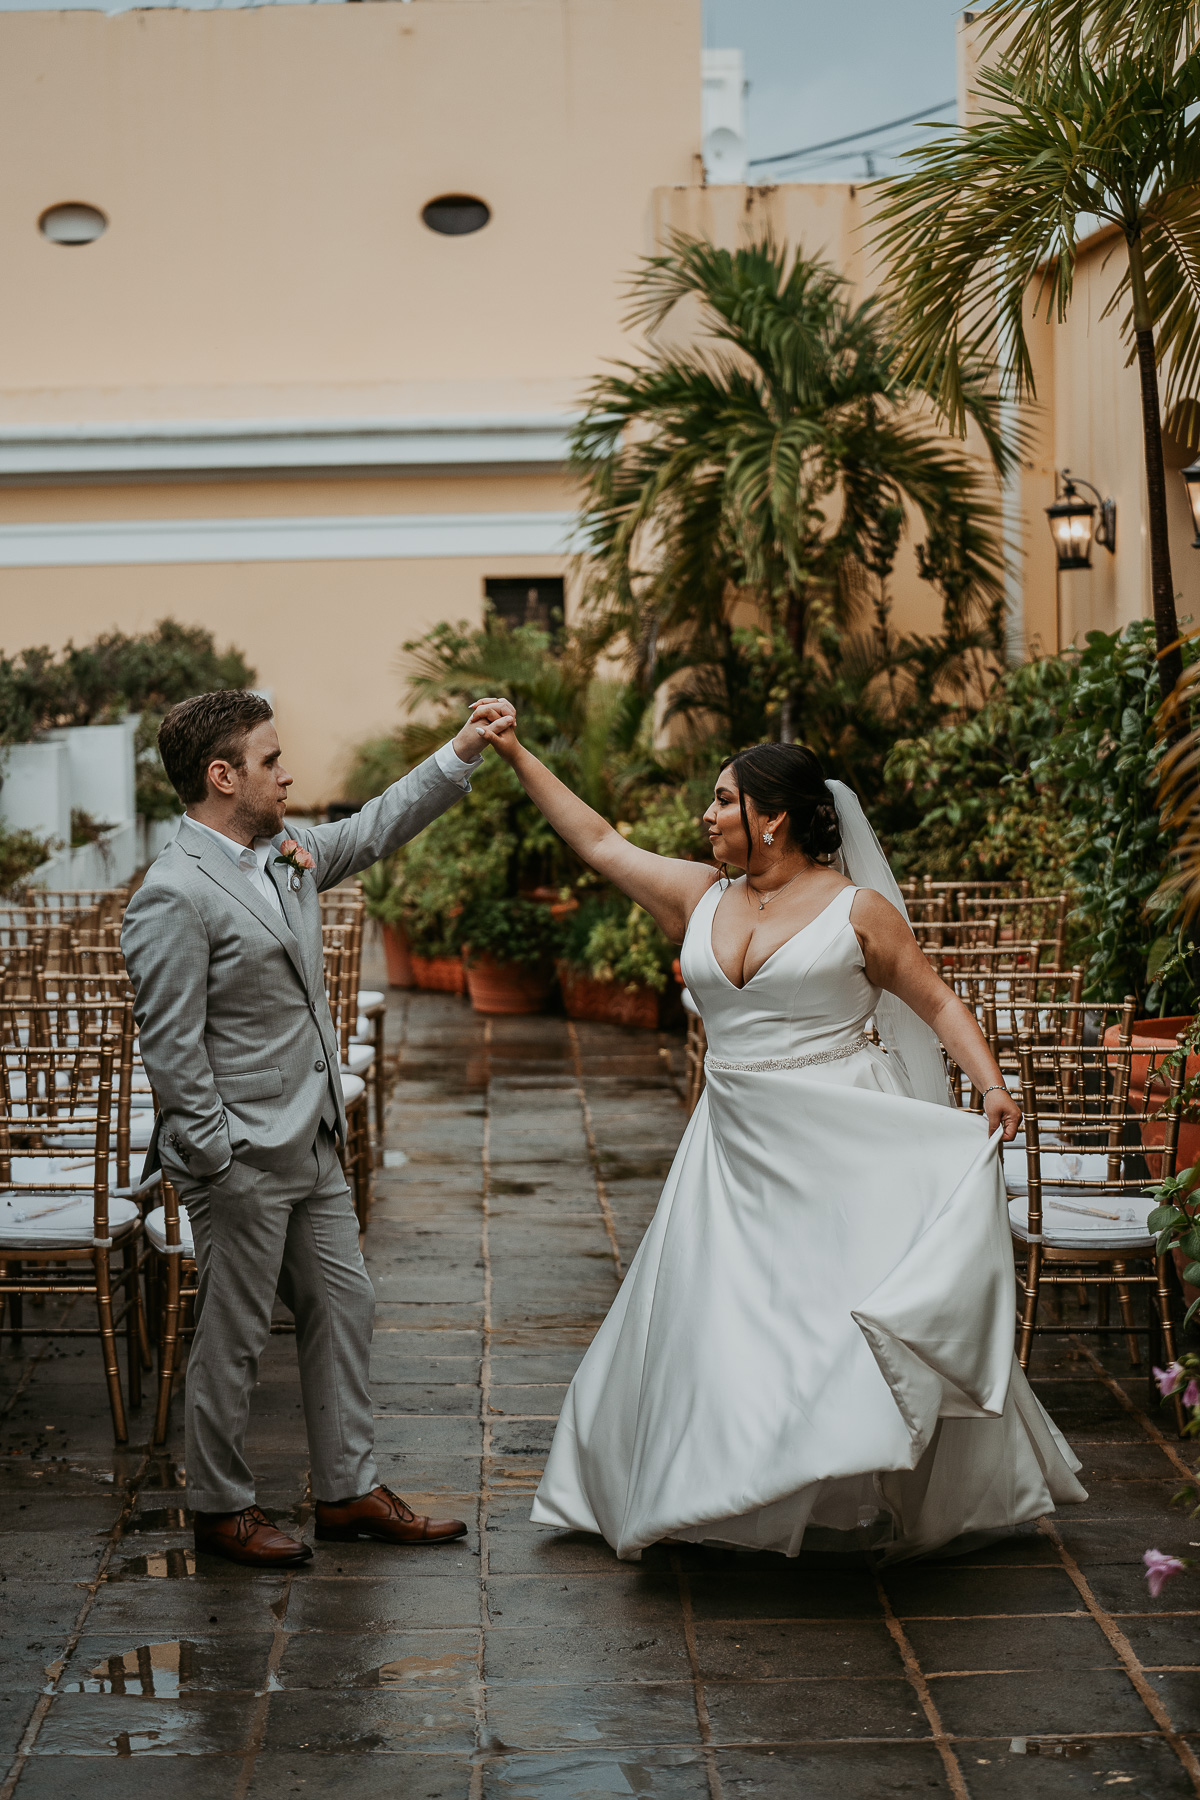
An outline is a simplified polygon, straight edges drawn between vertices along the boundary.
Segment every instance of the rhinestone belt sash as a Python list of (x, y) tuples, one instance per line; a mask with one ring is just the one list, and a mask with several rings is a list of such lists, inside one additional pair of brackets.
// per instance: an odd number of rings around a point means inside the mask
[(740, 1072), (761, 1072), (792, 1069), (825, 1064), (844, 1059), (871, 1045), (871, 1038), (865, 1032), (843, 1046), (807, 1055), (751, 1061), (736, 1061), (717, 1058), (708, 1053), (705, 1058), (706, 1067), (717, 1071)]

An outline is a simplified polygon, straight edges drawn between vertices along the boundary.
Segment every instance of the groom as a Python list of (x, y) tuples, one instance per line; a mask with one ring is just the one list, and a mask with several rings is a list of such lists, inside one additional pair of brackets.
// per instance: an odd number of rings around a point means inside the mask
[(275, 1528), (257, 1506), (243, 1447), (251, 1396), (277, 1293), (294, 1314), (318, 1537), (426, 1545), (462, 1536), (465, 1523), (419, 1517), (377, 1479), (368, 1375), (375, 1298), (360, 1252), (356, 1219), (337, 1154), (346, 1132), (337, 1040), (325, 994), (319, 894), (397, 849), (461, 797), (480, 761), (487, 723), (514, 714), (508, 701), (479, 700), (458, 736), (348, 820), (282, 833), (288, 786), (270, 705), (259, 694), (227, 691), (200, 695), (173, 708), (162, 724), (158, 741), (164, 767), (186, 810), (177, 836), (152, 866), (126, 913), (121, 945), (135, 990), (142, 1059), (160, 1105), (147, 1171), (161, 1164), (188, 1209), (199, 1275), (197, 1322), (186, 1381), (186, 1467), (197, 1549), (241, 1563), (277, 1566), (307, 1561), (311, 1549)]

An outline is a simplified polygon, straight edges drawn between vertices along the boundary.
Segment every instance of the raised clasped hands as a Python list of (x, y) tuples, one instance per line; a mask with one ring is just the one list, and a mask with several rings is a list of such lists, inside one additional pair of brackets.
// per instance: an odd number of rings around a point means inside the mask
[(471, 761), (480, 754), (486, 743), (492, 743), (498, 747), (506, 733), (512, 735), (516, 717), (514, 705), (505, 698), (487, 697), (472, 701), (471, 716), (453, 740), (451, 748), (464, 761)]

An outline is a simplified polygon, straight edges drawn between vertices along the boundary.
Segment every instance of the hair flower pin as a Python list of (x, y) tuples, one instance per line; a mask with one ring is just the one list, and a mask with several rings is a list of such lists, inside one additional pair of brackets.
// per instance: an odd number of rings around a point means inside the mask
[(275, 860), (275, 866), (285, 866), (289, 869), (288, 884), (291, 892), (299, 892), (303, 873), (315, 869), (315, 859), (294, 838), (285, 838), (278, 847), (279, 853)]

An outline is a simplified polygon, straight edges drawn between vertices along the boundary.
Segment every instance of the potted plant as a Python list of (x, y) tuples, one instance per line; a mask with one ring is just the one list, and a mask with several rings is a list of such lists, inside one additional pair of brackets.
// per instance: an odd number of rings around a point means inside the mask
[(489, 1015), (538, 1013), (544, 1007), (553, 985), (554, 954), (561, 929), (549, 906), (542, 902), (496, 894), (479, 896), (468, 908), (462, 920), (467, 991), (475, 1010)]
[(411, 948), (404, 920), (404, 888), (400, 877), (401, 859), (398, 853), (392, 857), (381, 860), (360, 874), (359, 879), (366, 914), (379, 924), (384, 951), (389, 987), (412, 989), (416, 984)]
[(658, 1026), (660, 998), (667, 986), (673, 953), (660, 929), (643, 909), (630, 903), (621, 895), (586, 899), (568, 927), (564, 954), (559, 964), (559, 974), (567, 1016), (578, 1019), (601, 1020), (650, 1030)]

